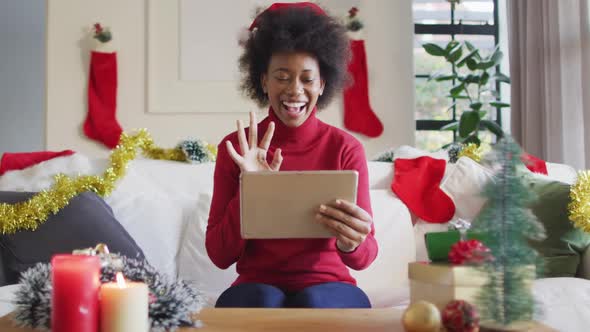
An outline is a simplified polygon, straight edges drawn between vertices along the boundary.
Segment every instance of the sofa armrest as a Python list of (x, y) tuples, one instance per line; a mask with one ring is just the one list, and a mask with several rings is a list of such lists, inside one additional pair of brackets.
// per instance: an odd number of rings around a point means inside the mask
[(581, 261), (577, 275), (578, 277), (586, 279), (590, 279), (590, 245), (586, 250), (581, 259)]

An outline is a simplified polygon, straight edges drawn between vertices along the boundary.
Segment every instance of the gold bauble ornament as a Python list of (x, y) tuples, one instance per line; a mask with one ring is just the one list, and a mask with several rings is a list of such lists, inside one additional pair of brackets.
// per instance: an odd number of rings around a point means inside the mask
[(439, 332), (442, 324), (441, 315), (437, 307), (432, 303), (425, 301), (418, 301), (411, 304), (405, 311), (402, 317), (402, 323), (406, 332)]

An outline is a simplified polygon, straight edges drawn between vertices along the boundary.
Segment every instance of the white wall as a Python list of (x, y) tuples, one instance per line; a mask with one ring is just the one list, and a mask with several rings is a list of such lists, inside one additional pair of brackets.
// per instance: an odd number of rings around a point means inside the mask
[(4, 152), (35, 151), (43, 149), (45, 136), (44, 88), (45, 84), (45, 60), (44, 56), (46, 7), (44, 1), (32, 0), (22, 0), (18, 1), (0, 1), (0, 155)]
[[(86, 94), (90, 43), (86, 35), (93, 23), (98, 22), (110, 27), (114, 34), (113, 46), (118, 49), (119, 80), (118, 97), (118, 119), (124, 129), (147, 128), (159, 146), (171, 147), (183, 139), (195, 137), (216, 143), (234, 128), (236, 118), (246, 118), (246, 114), (237, 113), (177, 114), (146, 114), (146, 0), (101, 0), (47, 0), (48, 9), (47, 50), (47, 148), (52, 150), (68, 148), (92, 155), (107, 155), (109, 150), (83, 136), (81, 127), (87, 112)], [(414, 144), (414, 96), (412, 50), (413, 23), (411, 16), (411, 0), (358, 0), (359, 7), (364, 17), (369, 71), (371, 102), (375, 112), (384, 123), (385, 130), (381, 137), (374, 139), (359, 137), (363, 142), (369, 157), (384, 149), (403, 144)], [(342, 127), (342, 112), (339, 100), (319, 115), (323, 121)], [(222, 108), (224, 96), (219, 95), (219, 103)], [(321, 2), (330, 7), (330, 0)]]

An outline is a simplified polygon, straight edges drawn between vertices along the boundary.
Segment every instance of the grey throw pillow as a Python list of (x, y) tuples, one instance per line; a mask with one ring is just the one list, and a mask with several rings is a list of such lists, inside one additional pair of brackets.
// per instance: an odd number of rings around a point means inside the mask
[[(68, 205), (56, 214), (51, 216), (34, 231), (22, 231), (9, 235), (0, 235), (1, 262), (0, 271), (4, 271), (4, 280), (0, 277), (0, 282), (4, 281), (6, 285), (16, 283), (21, 272), (40, 262), (49, 262), (53, 255), (59, 253), (70, 253), (75, 249), (93, 247), (99, 243), (105, 243), (111, 252), (120, 254), (131, 258), (144, 259), (143, 252), (114, 216), (110, 207), (96, 194), (89, 192), (85, 192), (72, 199)], [(35, 193), (11, 192), (0, 192), (0, 203), (15, 203), (24, 201), (30, 198)]]

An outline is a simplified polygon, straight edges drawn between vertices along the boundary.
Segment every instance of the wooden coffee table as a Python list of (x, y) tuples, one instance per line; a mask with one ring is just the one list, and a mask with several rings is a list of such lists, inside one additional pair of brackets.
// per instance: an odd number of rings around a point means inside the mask
[[(334, 331), (348, 332), (373, 331), (404, 331), (400, 321), (403, 311), (394, 309), (223, 309), (205, 309), (198, 315), (205, 327), (199, 331), (277, 331), (283, 332), (294, 331), (319, 331), (323, 332)], [(184, 329), (180, 331), (188, 332), (192, 329)]]
[[(201, 332), (228, 331), (279, 331), (283, 332), (294, 331), (319, 331), (323, 332), (334, 331), (346, 332), (375, 331), (404, 331), (400, 321), (403, 311), (394, 309), (232, 309), (219, 309), (207, 308), (202, 310), (200, 314), (194, 316), (202, 321), (203, 327), (198, 329), (190, 328), (185, 328), (177, 330), (182, 332), (197, 331)], [(0, 331), (7, 332), (30, 332), (35, 330), (18, 328), (12, 325), (9, 315), (0, 319)]]
[[(297, 331), (320, 332), (337, 331), (341, 332), (404, 331), (400, 320), (404, 310), (391, 308), (379, 309), (219, 309), (207, 308), (194, 317), (203, 321), (204, 326), (200, 329), (190, 328), (185, 328), (177, 330), (184, 332), (197, 331), (201, 332), (260, 331), (278, 331), (282, 332)], [(35, 330), (18, 328), (13, 326), (9, 316), (0, 318), (0, 331), (7, 332), (32, 332)], [(556, 332), (556, 331), (540, 324), (529, 332)]]

